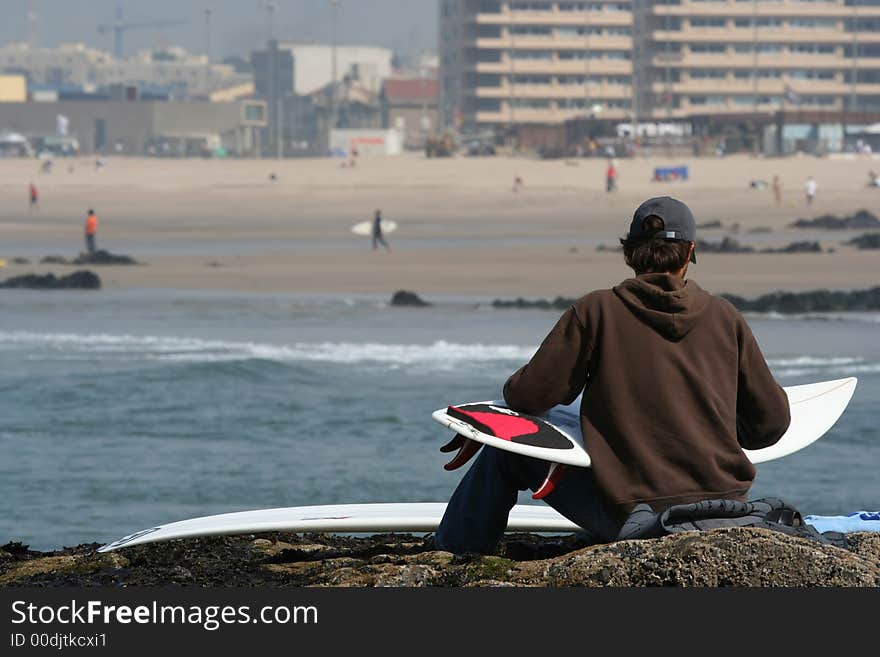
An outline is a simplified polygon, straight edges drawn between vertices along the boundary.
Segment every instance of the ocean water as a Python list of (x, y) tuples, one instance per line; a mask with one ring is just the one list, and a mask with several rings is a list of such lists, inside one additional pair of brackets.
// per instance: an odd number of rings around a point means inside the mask
[[(438, 452), (450, 433), (431, 420), (430, 412), (451, 403), (498, 397), (505, 378), (528, 359), (559, 314), (553, 311), (495, 310), (469, 299), (448, 297), (429, 308), (392, 308), (386, 299), (160, 291), (111, 291), (97, 293), (4, 291), (0, 297), (0, 543), (20, 539), (38, 549), (113, 539), (148, 526), (196, 516), (256, 508), (354, 502), (445, 501), (462, 475), (441, 469), (449, 457)], [(777, 494), (809, 514), (835, 514), (880, 507), (880, 315), (863, 314), (785, 318), (778, 315), (748, 318), (778, 379), (784, 386), (856, 375), (861, 379), (850, 408), (824, 439), (796, 455), (760, 466), (753, 497)]]

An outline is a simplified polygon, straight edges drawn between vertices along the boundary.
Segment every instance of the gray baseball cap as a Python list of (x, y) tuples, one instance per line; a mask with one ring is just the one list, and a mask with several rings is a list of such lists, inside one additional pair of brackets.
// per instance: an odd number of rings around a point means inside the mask
[[(650, 198), (641, 204), (635, 211), (628, 233), (628, 238), (660, 238), (691, 242), (696, 242), (696, 224), (692, 213), (688, 206), (679, 200), (667, 196)], [(644, 220), (650, 216), (656, 216), (664, 221), (664, 229), (657, 231), (648, 231), (643, 228)], [(691, 261), (696, 263), (696, 256), (692, 254)]]

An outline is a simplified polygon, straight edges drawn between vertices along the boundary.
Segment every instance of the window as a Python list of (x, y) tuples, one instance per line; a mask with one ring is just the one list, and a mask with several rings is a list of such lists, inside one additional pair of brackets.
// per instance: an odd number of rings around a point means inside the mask
[(557, 35), (561, 37), (566, 37), (568, 38), (587, 35), (602, 35), (602, 28), (593, 26), (566, 26), (557, 28)]
[(764, 28), (778, 28), (782, 27), (782, 20), (778, 18), (759, 18), (755, 19), (749, 18), (739, 18), (735, 20), (735, 27), (740, 28), (751, 28), (755, 27), (763, 29)]
[(509, 10), (512, 12), (547, 12), (552, 11), (552, 5), (548, 2), (524, 1), (514, 1), (509, 3)]
[(509, 27), (509, 33), (513, 36), (549, 36), (553, 33), (551, 27), (547, 26), (524, 25), (522, 26), (513, 26)]
[(600, 51), (592, 50), (588, 51), (578, 50), (572, 51), (560, 51), (558, 54), (559, 59), (563, 61), (593, 59), (600, 59), (602, 54)]
[(551, 109), (551, 101), (544, 99), (534, 99), (514, 98), (511, 105), (515, 108), (528, 109)]
[(552, 77), (548, 75), (515, 75), (511, 77), (511, 82), (516, 85), (548, 85), (552, 84)]
[(689, 52), (697, 54), (725, 54), (726, 49), (724, 44), (689, 44)]
[[(789, 26), (793, 28), (812, 29), (837, 29), (837, 21), (833, 19), (815, 18), (789, 18)], [(880, 28), (880, 22), (878, 22), (878, 28)]]
[(689, 21), (690, 26), (694, 28), (724, 28), (727, 26), (727, 22), (725, 18), (697, 18), (691, 17)]
[(721, 70), (703, 69), (694, 69), (689, 72), (689, 79), (709, 79), (722, 80), (726, 78), (725, 71)]
[(705, 96), (690, 96), (689, 99), (690, 104), (695, 105), (724, 105), (726, 100), (724, 96), (718, 95), (707, 95)]
[(835, 50), (834, 46), (830, 44), (792, 44), (790, 48), (791, 53), (805, 54), (834, 54)]
[(514, 50), (510, 52), (510, 58), (514, 60), (552, 60), (552, 52), (545, 50)]
[(801, 70), (792, 70), (787, 72), (788, 77), (792, 79), (811, 80), (834, 80), (834, 71), (828, 71), (799, 69)]

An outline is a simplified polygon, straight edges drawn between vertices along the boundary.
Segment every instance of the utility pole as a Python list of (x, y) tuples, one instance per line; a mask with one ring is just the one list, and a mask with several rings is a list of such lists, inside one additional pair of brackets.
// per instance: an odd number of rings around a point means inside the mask
[(30, 47), (35, 48), (39, 46), (39, 5), (38, 0), (28, 0), (26, 14), (28, 41)]
[(337, 84), (338, 70), (337, 47), (337, 38), (338, 0), (330, 0), (331, 16), (331, 76), (329, 106), (329, 114), (327, 134), (327, 143), (328, 151), (331, 147), (331, 142), (332, 132), (337, 126)]
[(212, 58), (212, 19), (213, 9), (209, 7), (204, 10), (205, 22), (205, 54), (209, 63)]

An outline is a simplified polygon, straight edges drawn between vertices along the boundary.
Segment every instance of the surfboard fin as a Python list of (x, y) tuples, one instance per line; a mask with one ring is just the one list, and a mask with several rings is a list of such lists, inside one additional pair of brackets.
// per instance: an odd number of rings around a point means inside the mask
[(532, 499), (537, 500), (542, 499), (554, 491), (557, 484), (565, 473), (565, 465), (556, 463), (552, 463), (549, 469), (544, 481), (537, 491), (533, 492)]
[(482, 444), (476, 441), (464, 437), (459, 434), (455, 434), (451, 441), (440, 448), (440, 452), (447, 453), (458, 449), (456, 456), (448, 463), (444, 465), (444, 470), (451, 471), (457, 469), (463, 465), (472, 458), (480, 448)]

